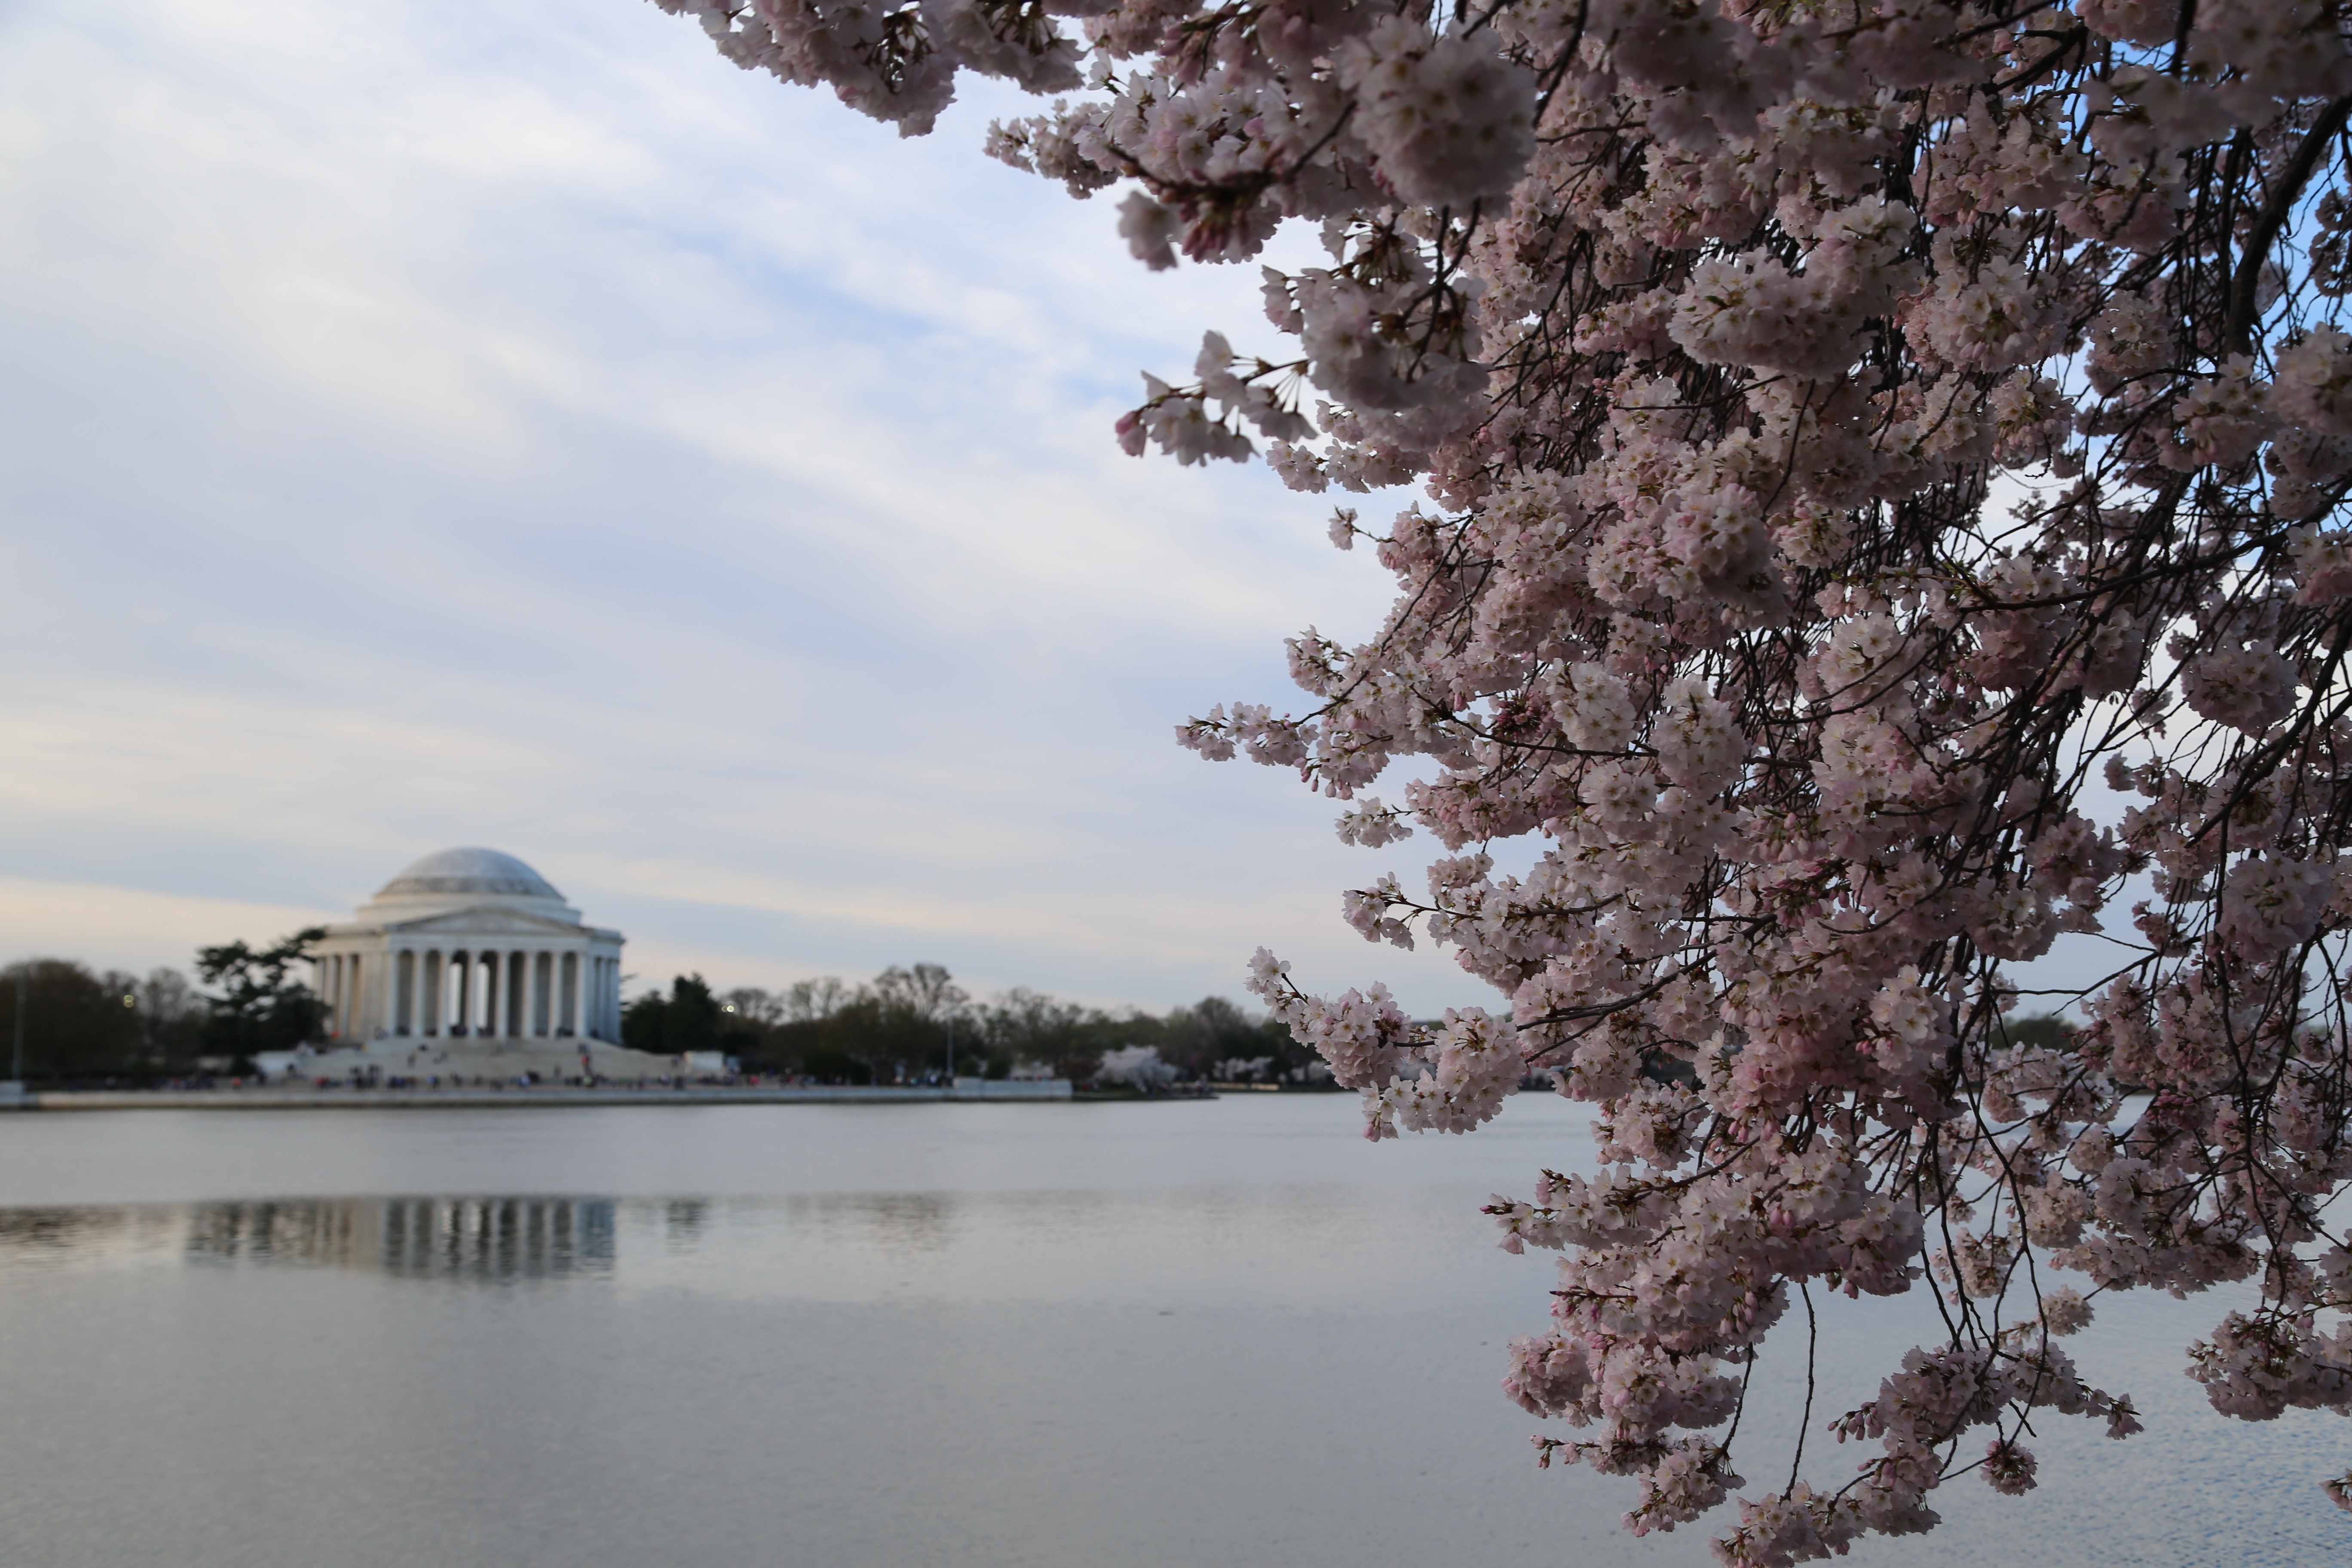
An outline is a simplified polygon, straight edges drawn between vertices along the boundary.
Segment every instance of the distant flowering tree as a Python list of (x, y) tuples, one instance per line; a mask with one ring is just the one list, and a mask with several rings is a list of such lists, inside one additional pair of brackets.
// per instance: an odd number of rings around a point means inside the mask
[[(1933, 1489), (1970, 1468), (2006, 1493), (2034, 1484), (2025, 1426), (2049, 1410), (2137, 1430), (2130, 1399), (2087, 1386), (2059, 1344), (2104, 1290), (2252, 1282), (2260, 1305), (2227, 1315), (2189, 1354), (2217, 1408), (2249, 1419), (2352, 1402), (2352, 1247), (2323, 1211), (2352, 1170), (2345, 951), (2352, 920), (2352, 535), (2340, 523), (2352, 473), (2352, 205), (2345, 193), (2352, 74), (2342, 8), (2311, 0), (657, 0), (699, 17), (725, 53), (920, 132), (968, 68), (1068, 99), (991, 133), (994, 155), (1087, 194), (1127, 182), (1119, 228), (1148, 265), (1250, 259), (1286, 217), (1319, 224), (1328, 265), (1264, 275), (1267, 318), (1293, 350), (1258, 358), (1208, 334), (1190, 384), (1152, 381), (1118, 437), (1192, 462), (1253, 450), (1297, 489), (1423, 490), (1382, 533), (1342, 509), (1333, 540), (1370, 539), (1400, 590), (1380, 635), (1352, 648), (1308, 633), (1290, 645), (1304, 714), (1239, 703), (1184, 726), (1186, 744), (1287, 768), (1342, 801), (1341, 837), (1373, 846), (1425, 829), (1445, 847), (1421, 894), (1386, 879), (1347, 899), (1368, 938), (1444, 942), (1510, 1001), (1422, 1031), (1381, 990), (1311, 998), (1261, 954), (1256, 990), (1365, 1100), (1371, 1134), (1483, 1123), (1531, 1065), (1600, 1110), (1601, 1174), (1544, 1176), (1530, 1202), (1496, 1202), (1506, 1243), (1564, 1252), (1551, 1328), (1515, 1347), (1508, 1391), (1583, 1434), (1543, 1453), (1638, 1479), (1632, 1530), (1672, 1529), (1727, 1500), (1745, 1364), (1795, 1300), (1940, 1289), (1950, 1327), (1829, 1428), (1868, 1453), (1860, 1469), (1742, 1498), (1716, 1550), (1727, 1564), (1787, 1564), (1934, 1525)], [(2083, 1026), (2062, 1040), (2010, 1036), (2017, 973), (2063, 932), (2102, 933), (2112, 971), (2067, 997)], [(1399, 807), (1362, 794), (1400, 757), (1423, 758)], [(1498, 876), (1489, 847), (1532, 838), (1534, 869)]]
[(1105, 1053), (1095, 1075), (1096, 1080), (1123, 1084), (1145, 1091), (1166, 1087), (1178, 1079), (1178, 1069), (1162, 1060), (1157, 1047), (1139, 1045), (1119, 1047)]

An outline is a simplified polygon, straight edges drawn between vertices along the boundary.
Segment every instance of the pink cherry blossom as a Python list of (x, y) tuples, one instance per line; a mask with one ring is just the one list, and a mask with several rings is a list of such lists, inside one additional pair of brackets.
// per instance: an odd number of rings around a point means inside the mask
[[(1594, 1109), (1597, 1164), (1488, 1205), (1504, 1247), (1557, 1254), (1507, 1360), (1505, 1392), (1547, 1432), (1538, 1459), (1626, 1478), (1633, 1532), (1706, 1521), (1724, 1564), (1794, 1564), (1939, 1525), (1932, 1494), (1966, 1471), (2012, 1495), (2038, 1479), (2027, 1437), (2062, 1416), (2137, 1432), (2131, 1396), (2095, 1388), (2055, 1342), (2085, 1326), (2099, 1291), (2245, 1283), (2247, 1300), (2191, 1348), (2189, 1369), (2226, 1415), (2352, 1408), (2352, 1236), (2330, 1201), (2352, 1175), (2352, 208), (2344, 154), (2352, 83), (2345, 11), (2309, 0), (2064, 0), (2023, 12), (1957, 0), (1870, 0), (1844, 10), (1673, 0), (1501, 0), (1454, 8), (1188, 0), (656, 0), (700, 22), (724, 55), (918, 133), (972, 70), (1055, 100), (990, 132), (988, 153), (1086, 197), (1119, 187), (1109, 223), (1145, 267), (1253, 261), (1268, 339), (1208, 333), (1188, 379), (1153, 379), (1114, 433), (1129, 453), (1266, 462), (1295, 490), (1406, 490), (1388, 521), (1341, 510), (1332, 542), (1375, 552), (1397, 597), (1360, 643), (1303, 633), (1287, 649), (1302, 707), (1226, 701), (1178, 728), (1186, 747), (1291, 771), (1337, 802), (1346, 843), (1434, 842), (1424, 890), (1392, 872), (1360, 879), (1340, 913), (1369, 942), (1444, 949), (1503, 1004), (1415, 1020), (1377, 983), (1320, 995), (1262, 950), (1251, 987), (1362, 1101), (1369, 1137), (1474, 1131), (1532, 1073)], [(1757, 1358), (1807, 1357), (1816, 1300), (1832, 1289), (1863, 1301), (1937, 1290), (1950, 1332), (1908, 1352), (1780, 1485), (1740, 1496), (1743, 1389)], [(2081, 988), (2025, 998), (2018, 966), (2055, 953)], [(1315, 265), (1255, 259), (1294, 219), (1322, 242)]]

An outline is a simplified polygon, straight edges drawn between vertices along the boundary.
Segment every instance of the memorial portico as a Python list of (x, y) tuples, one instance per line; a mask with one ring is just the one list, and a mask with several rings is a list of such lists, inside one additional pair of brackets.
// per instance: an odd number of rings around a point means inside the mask
[(340, 1047), (389, 1040), (543, 1043), (564, 1038), (615, 1043), (620, 1034), (621, 932), (591, 926), (530, 866), (499, 851), (471, 847), (443, 850), (411, 864), (312, 949), (317, 990), (329, 1008), (331, 1041)]

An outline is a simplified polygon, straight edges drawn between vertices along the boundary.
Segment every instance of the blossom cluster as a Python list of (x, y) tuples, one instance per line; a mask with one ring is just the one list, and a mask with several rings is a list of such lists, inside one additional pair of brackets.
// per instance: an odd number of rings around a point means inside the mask
[[(2129, 1396), (2092, 1388), (2057, 1347), (2103, 1290), (2250, 1284), (2256, 1295), (2193, 1349), (2190, 1369), (2226, 1414), (2352, 1405), (2352, 1243), (2326, 1206), (2352, 1173), (2352, 331), (2348, 11), (2326, 0), (1860, 0), (1848, 6), (1712, 0), (1465, 0), (1451, 10), (1341, 0), (656, 0), (698, 16), (726, 54), (919, 132), (968, 68), (1060, 98), (990, 134), (991, 153), (1085, 195), (1120, 186), (1118, 230), (1145, 265), (1255, 261), (1286, 221), (1320, 232), (1322, 264), (1260, 273), (1274, 351), (1209, 335), (1189, 382), (1150, 380), (1118, 439), (1193, 462), (1265, 455), (1290, 488), (1358, 497), (1412, 488), (1385, 528), (1341, 510), (1334, 542), (1370, 544), (1398, 584), (1393, 609), (1363, 643), (1293, 642), (1302, 710), (1221, 705), (1179, 731), (1201, 755), (1282, 766), (1339, 802), (1349, 843), (1435, 842), (1424, 888), (1385, 876), (1346, 895), (1345, 918), (1370, 941), (1445, 947), (1499, 1002), (1420, 1022), (1378, 985), (1320, 998), (1261, 953), (1255, 988), (1363, 1100), (1370, 1134), (1475, 1129), (1532, 1072), (1595, 1109), (1601, 1167), (1492, 1205), (1506, 1247), (1560, 1253), (1549, 1323), (1513, 1349), (1506, 1391), (1580, 1435), (1540, 1452), (1634, 1479), (1633, 1531), (1717, 1519), (1717, 1554), (1734, 1568), (1795, 1563), (1935, 1524), (1932, 1492), (1964, 1473), (2013, 1494), (2036, 1483), (2029, 1426), (2043, 1410), (2137, 1430)], [(1887, 1367), (1876, 1398), (1831, 1423), (1866, 1459), (1745, 1497), (1731, 1451), (1748, 1368), (1819, 1290), (1876, 1298), (1941, 1291), (1951, 1334)], [(2026, 1004), (2020, 967), (2095, 935), (2098, 977)], [(1402, 763), (1401, 805), (1365, 793)]]

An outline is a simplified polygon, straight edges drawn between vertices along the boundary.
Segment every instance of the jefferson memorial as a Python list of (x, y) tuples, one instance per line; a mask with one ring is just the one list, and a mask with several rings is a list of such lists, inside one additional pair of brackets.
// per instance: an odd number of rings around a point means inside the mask
[(522, 860), (486, 848), (452, 848), (425, 857), (404, 868), (313, 950), (320, 995), (331, 1010), (330, 1038), (340, 1044), (398, 1037), (543, 1039), (574, 1037), (616, 1042), (619, 1037), (621, 932), (587, 925), (555, 889)]
[(329, 1043), (325, 1053), (303, 1053), (321, 1069), (508, 1076), (528, 1070), (625, 1078), (673, 1070), (669, 1060), (620, 1047), (621, 932), (586, 924), (557, 890), (525, 862), (493, 849), (464, 847), (434, 853), (405, 868), (311, 951), (317, 991), (329, 1008)]

